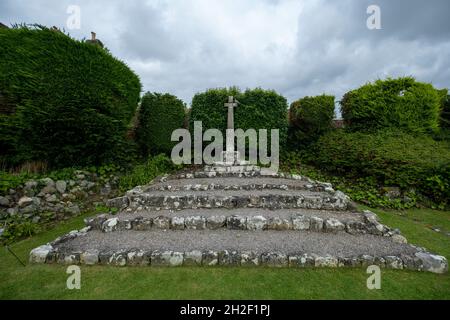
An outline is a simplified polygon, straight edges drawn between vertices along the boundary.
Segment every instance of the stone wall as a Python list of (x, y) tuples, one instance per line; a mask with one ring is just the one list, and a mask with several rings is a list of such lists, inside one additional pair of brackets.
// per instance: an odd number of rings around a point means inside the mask
[[(81, 211), (91, 205), (100, 204), (104, 204), (107, 199), (117, 194), (118, 177), (112, 175), (108, 177), (99, 177), (97, 174), (85, 171), (75, 171), (71, 179), (65, 180), (54, 180), (50, 178), (43, 178), (36, 180), (30, 180), (14, 189), (10, 189), (6, 194), (0, 195), (0, 222), (12, 217), (20, 217), (35, 223), (41, 222), (45, 213), (45, 218), (51, 220), (62, 220), (72, 216), (78, 215)], [(0, 228), (0, 237), (3, 232)]]

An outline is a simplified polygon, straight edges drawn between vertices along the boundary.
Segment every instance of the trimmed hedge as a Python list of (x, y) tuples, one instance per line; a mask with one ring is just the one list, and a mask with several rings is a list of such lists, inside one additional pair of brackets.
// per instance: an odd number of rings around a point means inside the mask
[(0, 136), (1, 158), (9, 167), (27, 161), (40, 160), (47, 161), (51, 167), (56, 167), (97, 164), (107, 161), (113, 161), (119, 157), (120, 150), (128, 149), (130, 142), (126, 140), (126, 130), (138, 104), (141, 85), (138, 76), (123, 63), (115, 58), (106, 50), (86, 42), (78, 41), (58, 31), (39, 26), (0, 29)]
[(358, 131), (375, 130), (383, 128), (395, 128), (400, 129), (406, 132), (417, 133), (426, 133), (437, 132), (439, 125), (439, 115), (441, 107), (441, 99), (442, 93), (435, 89), (432, 85), (415, 81), (413, 77), (405, 77), (396, 79), (378, 80), (373, 83), (369, 83), (355, 90), (349, 92), (345, 94), (341, 103), (343, 117), (346, 123), (346, 128), (351, 131)]
[(442, 106), (443, 104), (442, 110), (440, 116), (440, 125), (442, 129), (450, 129), (450, 95), (447, 95), (447, 90), (445, 90), (445, 95), (443, 99), (442, 100)]
[(316, 141), (319, 137), (332, 128), (332, 120), (334, 117), (334, 96), (324, 95), (312, 97), (305, 97), (296, 101), (291, 104), (289, 112), (289, 147), (296, 148), (303, 146), (307, 146)]
[(145, 155), (151, 154), (156, 155), (161, 153), (170, 154), (171, 150), (176, 143), (171, 141), (171, 134), (176, 129), (184, 127), (185, 115), (185, 106), (183, 102), (173, 95), (147, 92), (142, 98), (141, 104), (138, 115), (138, 126), (136, 129), (136, 136), (138, 144)]
[(261, 129), (267, 129), (270, 137), (270, 129), (279, 129), (280, 139), (280, 145), (284, 145), (287, 137), (287, 113), (288, 107), (286, 99), (272, 90), (265, 90), (258, 88), (252, 90), (248, 89), (242, 93), (236, 86), (228, 89), (224, 88), (214, 89), (210, 89), (205, 92), (196, 94), (193, 98), (189, 122), (192, 130), (194, 121), (202, 121), (203, 130), (214, 128), (221, 130), (224, 135), (227, 125), (227, 109), (223, 104), (227, 102), (228, 96), (233, 95), (240, 102), (239, 106), (235, 109), (234, 115), (235, 129), (239, 128), (245, 130), (252, 128), (256, 130)]
[(308, 160), (319, 168), (334, 174), (336, 173), (351, 178), (371, 177), (380, 186), (397, 186), (404, 190), (413, 188), (421, 194), (426, 196), (437, 203), (450, 204), (450, 149), (448, 143), (434, 141), (430, 136), (424, 135), (414, 136), (398, 131), (381, 131), (373, 133), (357, 132), (353, 133), (342, 130), (335, 130), (326, 134), (319, 139), (311, 153)]

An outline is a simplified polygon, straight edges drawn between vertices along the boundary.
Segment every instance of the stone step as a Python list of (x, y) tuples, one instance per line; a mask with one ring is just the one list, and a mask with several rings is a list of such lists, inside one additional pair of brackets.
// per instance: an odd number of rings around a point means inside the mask
[(211, 266), (216, 265), (242, 266), (301, 267), (313, 266), (318, 267), (341, 267), (345, 266), (362, 267), (375, 264), (385, 268), (423, 270), (444, 274), (448, 269), (447, 260), (443, 257), (431, 254), (420, 248), (407, 244), (396, 243), (390, 238), (371, 235), (359, 235), (289, 231), (283, 232), (270, 231), (264, 232), (256, 232), (233, 230), (172, 231), (154, 230), (147, 232), (122, 231), (113, 233), (87, 230), (75, 231), (46, 245), (33, 249), (30, 254), (30, 262), (34, 263), (97, 264), (105, 264), (121, 266), (130, 265), (170, 266), (193, 265)]
[[(209, 178), (175, 179), (169, 180), (163, 179), (152, 184), (135, 189), (139, 192), (160, 191), (185, 191), (230, 190), (261, 190), (265, 189), (286, 190), (303, 190), (327, 192), (333, 193), (334, 191), (331, 184), (309, 180), (311, 181), (281, 178), (265, 177), (260, 176), (256, 177), (242, 178), (231, 177)], [(134, 194), (133, 189), (128, 194)]]
[(261, 176), (265, 177), (284, 178), (298, 180), (310, 180), (309, 178), (294, 174), (278, 172), (273, 171), (267, 168), (261, 168), (257, 166), (251, 165), (245, 165), (241, 166), (206, 166), (200, 170), (181, 172), (166, 176), (162, 179), (183, 179), (202, 178), (225, 177), (237, 177), (241, 178), (252, 177), (257, 177)]
[(347, 210), (350, 204), (350, 199), (346, 195), (339, 191), (331, 192), (318, 192), (299, 190), (236, 190), (176, 191), (168, 193), (164, 191), (156, 191), (144, 192), (135, 189), (125, 196), (109, 200), (107, 205), (121, 209), (127, 207), (133, 210), (148, 209), (175, 209), (173, 210), (204, 208), (267, 208), (271, 209), (296, 208), (320, 209), (329, 210)]
[(364, 233), (393, 237), (399, 241), (406, 241), (397, 230), (392, 230), (388, 227), (379, 223), (376, 216), (370, 212), (359, 213), (355, 212), (294, 209), (269, 210), (267, 209), (243, 208), (234, 210), (218, 209), (190, 209), (178, 211), (166, 210), (159, 211), (123, 212), (117, 215), (100, 215), (85, 219), (86, 225), (103, 232), (122, 231), (126, 230), (147, 231), (153, 229), (178, 230), (200, 230), (209, 229), (214, 230), (223, 228), (234, 230), (250, 230), (254, 231), (273, 230), (284, 231), (288, 230), (326, 232), (345, 232), (353, 234)]

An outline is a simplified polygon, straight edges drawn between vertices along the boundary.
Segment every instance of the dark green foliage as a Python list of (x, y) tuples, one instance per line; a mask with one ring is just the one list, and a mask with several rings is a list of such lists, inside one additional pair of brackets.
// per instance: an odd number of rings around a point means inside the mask
[(446, 89), (442, 89), (444, 90), (440, 90), (440, 92), (442, 96), (442, 107), (440, 115), (440, 127), (439, 131), (433, 134), (433, 138), (438, 141), (450, 141), (450, 95), (448, 95), (448, 90)]
[(414, 136), (398, 131), (388, 131), (372, 133), (366, 133), (360, 132), (350, 133), (343, 130), (335, 130), (321, 137), (310, 154), (308, 161), (323, 170), (340, 175), (353, 178), (370, 178), (379, 186), (397, 186), (404, 190), (414, 189), (421, 194), (426, 196), (436, 203), (441, 204), (450, 204), (450, 149), (448, 143), (435, 141), (429, 136), (424, 135)]
[(417, 133), (426, 133), (437, 132), (439, 125), (438, 120), (441, 107), (441, 93), (430, 84), (418, 82), (409, 77), (394, 79), (378, 80), (373, 83), (366, 84), (358, 89), (346, 93), (341, 103), (343, 117), (346, 123), (346, 127), (352, 131), (361, 131), (381, 129), (390, 127), (400, 129), (406, 132)]
[(445, 90), (445, 95), (443, 99), (442, 100), (442, 108), (440, 116), (440, 124), (441, 128), (450, 129), (450, 95), (447, 95), (447, 90)]
[(367, 205), (373, 208), (378, 207), (397, 209), (405, 209), (417, 206), (417, 202), (420, 197), (412, 190), (404, 192), (402, 197), (398, 198), (394, 198), (386, 196), (383, 190), (377, 185), (377, 181), (372, 177), (360, 177), (336, 175), (334, 172), (325, 171), (324, 169), (320, 170), (313, 166), (305, 164), (305, 152), (287, 152), (282, 154), (280, 161), (282, 171), (294, 173), (306, 176), (312, 179), (320, 181), (326, 181), (331, 183), (335, 189), (344, 192), (354, 201)]
[(167, 94), (153, 93), (147, 92), (142, 99), (138, 117), (138, 126), (136, 129), (136, 135), (137, 141), (144, 155), (164, 153), (170, 154), (172, 148), (176, 142), (171, 142), (171, 134), (176, 129), (184, 127), (185, 115), (185, 106), (183, 102), (173, 95)]
[(216, 128), (220, 130), (224, 133), (227, 125), (227, 108), (224, 107), (224, 103), (227, 102), (228, 96), (232, 95), (240, 102), (239, 106), (235, 109), (235, 129), (239, 128), (245, 130), (252, 128), (256, 130), (261, 129), (267, 129), (270, 137), (270, 129), (279, 129), (280, 139), (280, 146), (285, 143), (287, 136), (287, 102), (285, 98), (274, 91), (257, 88), (251, 90), (247, 89), (243, 94), (238, 88), (233, 87), (228, 89), (223, 88), (219, 89), (211, 89), (202, 93), (198, 93), (193, 97), (189, 123), (192, 129), (194, 121), (202, 121), (203, 129)]
[(291, 148), (305, 147), (316, 141), (323, 134), (332, 128), (332, 120), (334, 117), (334, 96), (322, 95), (321, 96), (309, 97), (305, 97), (296, 101), (291, 104), (289, 112), (289, 144)]
[(170, 158), (163, 154), (161, 154), (154, 157), (150, 157), (145, 163), (141, 164), (135, 165), (132, 170), (126, 173), (120, 177), (119, 184), (120, 191), (124, 192), (133, 188), (139, 185), (144, 185), (149, 183), (157, 176), (162, 174), (169, 173), (174, 170), (183, 168), (180, 166), (174, 165)]
[(23, 173), (13, 174), (2, 171), (0, 171), (0, 195), (8, 194), (9, 189), (13, 189), (22, 184), (33, 177), (34, 176), (26, 173)]
[(127, 127), (136, 109), (141, 87), (139, 79), (126, 65), (98, 46), (75, 40), (60, 32), (41, 27), (31, 28), (22, 27), (11, 29), (0, 29), (0, 111), (0, 138), (1, 156), (7, 165), (16, 165), (25, 161), (38, 160), (48, 161), (50, 166), (55, 167), (95, 164), (116, 159), (121, 150), (127, 151), (132, 145), (125, 140)]
[(6, 220), (2, 221), (3, 225), (4, 231), (0, 238), (0, 244), (6, 245), (14, 242), (20, 239), (24, 238), (29, 237), (41, 231), (41, 229), (39, 225), (20, 215), (16, 215), (7, 218)]

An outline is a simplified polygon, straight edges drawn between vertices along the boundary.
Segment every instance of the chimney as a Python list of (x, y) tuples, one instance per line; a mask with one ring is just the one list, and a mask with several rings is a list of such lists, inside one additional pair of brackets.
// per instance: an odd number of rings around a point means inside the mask
[(96, 41), (96, 33), (95, 32), (91, 32), (91, 41)]

